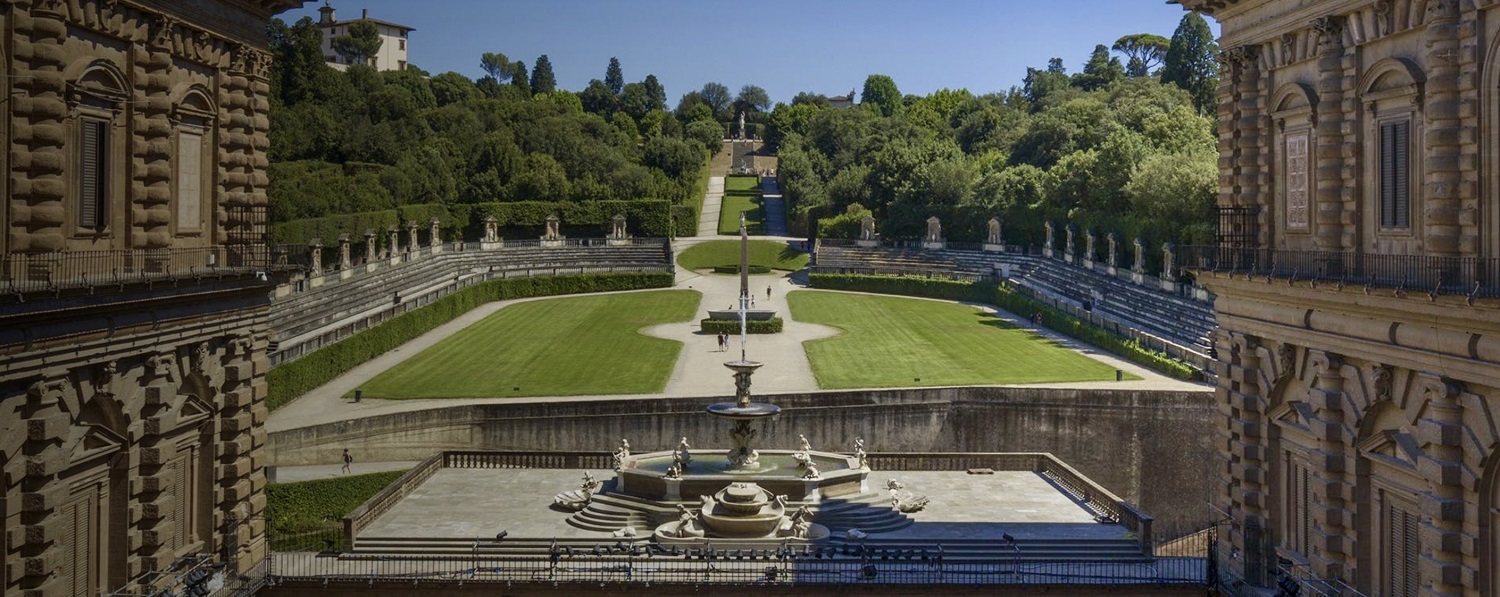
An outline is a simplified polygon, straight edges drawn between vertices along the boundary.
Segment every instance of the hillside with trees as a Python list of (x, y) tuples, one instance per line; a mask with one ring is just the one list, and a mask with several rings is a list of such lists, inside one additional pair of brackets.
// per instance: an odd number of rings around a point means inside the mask
[(954, 241), (981, 241), (989, 218), (999, 216), (1004, 221), (1007, 243), (1041, 244), (1045, 220), (1128, 239), (1139, 236), (1153, 243), (1211, 241), (1217, 176), (1212, 94), (1217, 84), (1212, 41), (1200, 16), (1190, 13), (1171, 40), (1146, 34), (1122, 37), (1111, 47), (1099, 44), (1081, 71), (1070, 75), (1060, 59), (1029, 71), (1022, 84), (1002, 93), (975, 96), (966, 90), (941, 90), (924, 96), (902, 95), (890, 76), (870, 75), (854, 108), (834, 109), (810, 96), (776, 106), (767, 119), (766, 141), (780, 152), (779, 176), (793, 213), (794, 227), (816, 225), (824, 237), (852, 237), (866, 211), (873, 214), (885, 239), (917, 239), (925, 232), (925, 219), (935, 215), (943, 221), (945, 236)]
[[(617, 59), (600, 67), (604, 79), (578, 94), (558, 89), (548, 56), (537, 57), (531, 69), (496, 52), (478, 57), (486, 75), (475, 81), (455, 72), (430, 75), (416, 68), (383, 72), (357, 65), (342, 72), (326, 65), (319, 49), (322, 34), (309, 17), (290, 25), (275, 19), (269, 29), (274, 57), (271, 85), (270, 205), (273, 220), (279, 223), (324, 218), (346, 218), (323, 227), (278, 226), (280, 242), (306, 242), (307, 231), (334, 228), (358, 235), (357, 226), (383, 227), (398, 220), (422, 221), (437, 216), (451, 227), (472, 227), (480, 213), (527, 213), (511, 224), (522, 225), (568, 206), (574, 214), (625, 210), (614, 203), (606, 210), (585, 208), (600, 202), (649, 201), (663, 208), (649, 234), (667, 235), (667, 206), (692, 229), (702, 191), (695, 189), (710, 154), (719, 149), (724, 127), (709, 114), (696, 113), (683, 120), (668, 109), (666, 92), (653, 76), (627, 84)], [(371, 52), (351, 39), (334, 44), (355, 53)], [(532, 208), (508, 211), (495, 205), (525, 202)], [(603, 221), (582, 223), (606, 231), (608, 213)], [(375, 214), (368, 217), (348, 219), (351, 214)]]

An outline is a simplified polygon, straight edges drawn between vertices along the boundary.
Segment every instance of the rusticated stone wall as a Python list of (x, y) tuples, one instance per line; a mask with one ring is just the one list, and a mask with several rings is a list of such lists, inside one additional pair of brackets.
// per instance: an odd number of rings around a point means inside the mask
[[(760, 396), (784, 409), (760, 434), (764, 446), (792, 449), (798, 445), (798, 434), (805, 434), (816, 449), (851, 451), (854, 438), (863, 437), (869, 450), (882, 452), (1003, 451), (1048, 451), (1155, 517), (1166, 531), (1208, 521), (1209, 475), (1213, 461), (1214, 412), (1211, 393), (975, 387), (898, 390), (838, 391)], [(278, 432), (270, 435), (268, 455), (273, 465), (335, 464), (347, 447), (358, 461), (420, 460), (441, 449), (609, 450), (625, 437), (636, 450), (670, 449), (685, 435), (695, 447), (728, 446), (727, 424), (702, 412), (705, 405), (725, 398), (639, 399), (455, 406), (364, 418)]]

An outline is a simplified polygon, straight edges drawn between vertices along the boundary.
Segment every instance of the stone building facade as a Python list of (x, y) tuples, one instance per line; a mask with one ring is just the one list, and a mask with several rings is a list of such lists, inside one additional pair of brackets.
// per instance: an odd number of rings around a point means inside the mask
[(264, 244), (269, 97), (265, 26), (273, 14), (302, 4), (295, 0), (8, 0), (0, 3), (0, 94), (0, 172), (0, 396), (0, 555), (0, 594), (35, 596), (96, 595), (126, 588), (139, 595), (170, 587), (196, 565), (231, 579), (250, 572), (265, 558), (263, 444), (267, 311), (275, 274)]
[(1184, 263), (1217, 296), (1221, 479), (1215, 502), (1229, 525), (1227, 571), (1253, 587), (1269, 587), (1292, 578), (1382, 596), (1500, 595), (1500, 309), (1496, 262), (1500, 253), (1500, 3), (1486, 0), (1181, 0), (1184, 7), (1210, 15), (1222, 25), (1219, 123), (1221, 255), (1248, 256), (1260, 274), (1227, 273), (1222, 264)]

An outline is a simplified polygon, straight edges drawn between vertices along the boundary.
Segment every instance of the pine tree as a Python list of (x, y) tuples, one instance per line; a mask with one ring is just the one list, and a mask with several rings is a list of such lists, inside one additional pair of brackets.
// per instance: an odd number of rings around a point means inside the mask
[(619, 60), (615, 57), (612, 57), (607, 68), (604, 83), (611, 93), (618, 96), (622, 93), (624, 84), (623, 75)]
[(648, 74), (643, 83), (648, 101), (647, 106), (649, 110), (665, 110), (667, 107), (667, 96), (664, 88), (654, 74)]
[(1184, 16), (1171, 39), (1161, 74), (1163, 83), (1172, 83), (1189, 92), (1199, 113), (1206, 113), (1215, 107), (1218, 81), (1218, 69), (1215, 57), (1217, 46), (1207, 22), (1199, 14), (1190, 12)]
[(539, 56), (531, 71), (530, 86), (530, 90), (533, 95), (553, 92), (556, 87), (556, 80), (549, 60), (546, 54)]
[(1125, 70), (1119, 59), (1110, 56), (1108, 48), (1102, 44), (1096, 46), (1090, 59), (1085, 66), (1082, 72), (1073, 77), (1073, 85), (1088, 91), (1106, 88), (1114, 82), (1124, 78)]

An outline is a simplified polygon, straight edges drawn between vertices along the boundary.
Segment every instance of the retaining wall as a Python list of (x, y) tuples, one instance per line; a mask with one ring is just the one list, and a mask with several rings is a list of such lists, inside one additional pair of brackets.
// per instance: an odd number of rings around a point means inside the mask
[[(758, 397), (783, 407), (782, 414), (764, 427), (758, 443), (766, 447), (794, 448), (804, 433), (815, 449), (849, 451), (856, 436), (862, 436), (871, 452), (1049, 452), (1157, 519), (1164, 531), (1206, 521), (1206, 506), (1217, 452), (1213, 444), (1219, 415), (1211, 392), (1175, 392), (1136, 390), (964, 387), (793, 393)], [(440, 450), (490, 449), (511, 450), (594, 451), (611, 450), (625, 437), (637, 452), (671, 449), (683, 435), (696, 447), (728, 446), (727, 424), (702, 412), (707, 403), (730, 400), (730, 396), (463, 405), (376, 416), (277, 432), (268, 437), (269, 464), (283, 466), (338, 463), (345, 448), (359, 461), (421, 460)]]

